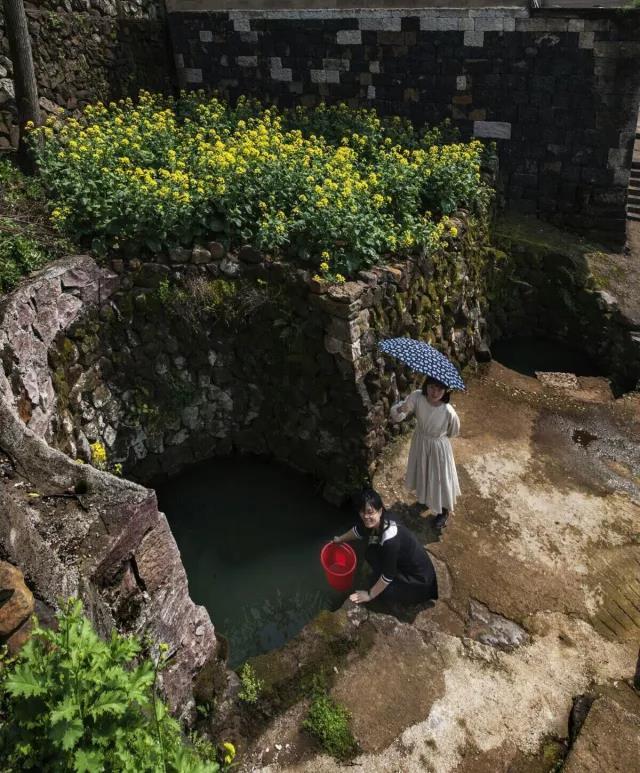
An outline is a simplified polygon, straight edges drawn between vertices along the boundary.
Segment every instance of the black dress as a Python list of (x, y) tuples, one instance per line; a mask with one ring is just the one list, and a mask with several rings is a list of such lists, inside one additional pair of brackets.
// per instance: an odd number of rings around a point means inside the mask
[(367, 539), (365, 558), (373, 570), (371, 578), (372, 587), (380, 577), (388, 587), (377, 597), (386, 602), (395, 602), (405, 604), (414, 604), (438, 597), (437, 579), (434, 567), (428, 555), (413, 533), (406, 527), (393, 520), (385, 519), (381, 530), (367, 530), (360, 524), (353, 526), (353, 533), (359, 539)]

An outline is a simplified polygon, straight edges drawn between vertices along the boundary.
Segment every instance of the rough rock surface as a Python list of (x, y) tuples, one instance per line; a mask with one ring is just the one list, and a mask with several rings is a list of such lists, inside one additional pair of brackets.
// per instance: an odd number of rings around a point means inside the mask
[(0, 314), (0, 448), (14, 464), (3, 463), (0, 478), (0, 544), (5, 555), (20, 567), (35, 595), (53, 609), (59, 596), (79, 595), (98, 628), (105, 634), (115, 625), (124, 630), (148, 635), (154, 640), (168, 642), (173, 656), (162, 678), (171, 705), (186, 714), (193, 708), (191, 678), (215, 652), (216, 640), (208, 613), (189, 599), (186, 574), (165, 517), (158, 509), (155, 492), (73, 460), (44, 441), (56, 415), (48, 361), (48, 346), (61, 329), (70, 324), (89, 305), (108, 296), (116, 279), (88, 258), (77, 257), (54, 264), (2, 300)]
[(631, 713), (614, 700), (607, 697), (601, 697), (594, 702), (574, 746), (571, 750), (563, 769), (564, 773), (580, 773), (600, 771), (610, 773), (624, 773), (638, 769), (640, 758), (640, 704), (635, 713)]

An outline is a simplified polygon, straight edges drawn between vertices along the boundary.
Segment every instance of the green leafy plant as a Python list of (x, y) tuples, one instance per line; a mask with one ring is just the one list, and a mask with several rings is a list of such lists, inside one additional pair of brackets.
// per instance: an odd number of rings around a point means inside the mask
[(0, 293), (10, 291), (22, 277), (37, 269), (71, 249), (71, 245), (58, 234), (50, 223), (45, 193), (41, 182), (36, 178), (25, 177), (8, 159), (0, 159)]
[(241, 690), (238, 695), (240, 699), (249, 704), (256, 704), (264, 689), (264, 681), (257, 676), (253, 667), (250, 663), (245, 663), (242, 667), (239, 673), (241, 684)]
[(303, 723), (303, 727), (311, 733), (328, 753), (339, 759), (347, 759), (353, 756), (357, 750), (357, 746), (349, 725), (350, 715), (347, 709), (335, 702), (328, 694), (325, 688), (320, 687), (316, 684), (311, 705), (307, 717)]
[(217, 761), (206, 761), (183, 740), (179, 724), (169, 715), (167, 707), (157, 694), (158, 677), (166, 656), (167, 645), (161, 646), (155, 659), (140, 659), (142, 646), (136, 639), (113, 633), (108, 641), (101, 640), (84, 614), (79, 600), (70, 599), (57, 615), (58, 630), (46, 630), (35, 624), (31, 638), (14, 660), (7, 663), (0, 674), (0, 757), (7, 772), (48, 770), (84, 772), (117, 771), (195, 773), (217, 773), (221, 768)]
[(235, 106), (217, 99), (206, 99), (203, 94), (183, 94), (178, 101), (142, 92), (136, 104), (131, 100), (88, 106), (79, 118), (53, 119), (33, 133), (39, 138), (38, 161), (42, 177), (56, 204), (51, 216), (61, 229), (99, 250), (151, 251), (225, 234), (225, 242), (238, 246), (248, 242), (268, 253), (310, 263), (326, 281), (339, 281), (389, 255), (406, 256), (432, 249), (448, 236), (447, 216), (460, 206), (484, 212), (491, 192), (480, 176), (484, 149), (481, 141), (458, 142), (450, 128), (417, 130), (406, 120), (380, 118), (374, 110), (353, 110), (345, 105), (281, 112), (241, 98)]

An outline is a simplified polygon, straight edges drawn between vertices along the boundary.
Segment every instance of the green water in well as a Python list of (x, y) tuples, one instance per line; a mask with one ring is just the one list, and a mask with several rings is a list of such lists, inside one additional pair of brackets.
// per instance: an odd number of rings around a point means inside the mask
[(250, 657), (281, 646), (294, 635), (322, 609), (338, 609), (348, 594), (335, 593), (327, 584), (319, 560), (320, 548), (336, 534), (344, 531), (354, 523), (349, 511), (341, 511), (323, 500), (310, 479), (278, 465), (252, 456), (209, 460), (194, 466), (159, 486), (157, 492), (161, 510), (166, 513), (186, 568), (192, 600), (206, 607), (215, 626), (229, 641), (229, 665), (236, 667)]

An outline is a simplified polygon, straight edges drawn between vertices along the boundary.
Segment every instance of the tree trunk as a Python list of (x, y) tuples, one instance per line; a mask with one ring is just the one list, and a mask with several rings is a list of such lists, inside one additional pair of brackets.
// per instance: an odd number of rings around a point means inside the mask
[(13, 65), (15, 96), (17, 106), (20, 135), (18, 151), (18, 158), (25, 171), (33, 172), (36, 168), (28, 146), (25, 142), (25, 125), (30, 121), (37, 125), (41, 124), (37, 85), (32, 55), (31, 43), (23, 0), (3, 0), (6, 30), (9, 41), (10, 53)]

